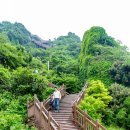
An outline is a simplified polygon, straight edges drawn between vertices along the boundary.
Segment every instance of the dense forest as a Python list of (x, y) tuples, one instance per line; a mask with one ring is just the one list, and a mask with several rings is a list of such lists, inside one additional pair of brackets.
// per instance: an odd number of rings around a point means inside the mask
[(67, 88), (67, 93), (78, 93), (82, 88), (87, 81), (88, 87), (85, 93), (85, 97), (78, 106), (85, 111), (92, 117), (96, 120), (97, 119), (110, 130), (126, 130), (130, 129), (130, 53), (127, 47), (123, 45), (120, 41), (117, 41), (112, 37), (107, 34), (104, 28), (95, 26), (91, 28), (85, 32), (82, 40), (74, 33), (70, 32), (65, 36), (60, 36), (51, 41), (47, 42), (49, 47), (45, 49), (37, 43), (44, 44), (44, 40), (35, 35), (31, 34), (21, 23), (12, 23), (5, 21), (0, 24), (0, 98), (0, 129), (5, 130), (11, 129), (12, 130), (24, 129), (27, 130), (36, 128), (30, 128), (26, 125), (27, 117), (27, 101), (31, 100), (34, 94), (38, 94), (37, 95), (40, 100), (46, 99), (49, 94), (54, 90), (47, 85), (51, 82), (59, 86), (65, 84)]

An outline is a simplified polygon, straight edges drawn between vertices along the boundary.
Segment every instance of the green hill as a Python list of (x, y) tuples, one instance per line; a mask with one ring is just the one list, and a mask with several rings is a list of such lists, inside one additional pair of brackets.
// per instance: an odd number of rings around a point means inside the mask
[(23, 24), (15, 22), (14, 24), (6, 21), (2, 21), (4, 22), (0, 23), (0, 34), (2, 33), (6, 34), (9, 41), (16, 44), (20, 44), (24, 46), (27, 46), (29, 43), (29, 46), (38, 47), (44, 48), (45, 49), (51, 47), (51, 41), (47, 41), (43, 40), (39, 37), (36, 35), (31, 34), (25, 27)]
[[(112, 72), (114, 68), (112, 70), (112, 66), (113, 66), (116, 64), (120, 63), (127, 66), (127, 65), (130, 66), (130, 53), (126, 51), (128, 50), (127, 49), (124, 45), (123, 47), (120, 42), (109, 36), (108, 35), (105, 30), (101, 27), (92, 27), (90, 30), (86, 31), (83, 38), (81, 50), (80, 55), (80, 69), (82, 77), (82, 78), (87, 79), (99, 79), (103, 81), (106, 85), (109, 85), (117, 79), (113, 78), (117, 75), (116, 74)], [(120, 82), (124, 83), (126, 81), (121, 81), (121, 79), (120, 78)], [(130, 85), (130, 80), (127, 81), (129, 82), (128, 84)], [(129, 75), (127, 78), (129, 79)], [(110, 72), (111, 69), (111, 74)]]
[[(84, 83), (88, 82), (88, 87), (86, 91), (84, 100), (80, 104), (81, 109), (85, 110), (95, 119), (99, 119), (103, 124), (108, 125), (108, 129), (112, 130), (114, 125), (117, 130), (120, 126), (122, 128), (129, 129), (130, 111), (130, 87), (130, 54), (127, 50), (127, 48), (106, 33), (105, 29), (101, 27), (93, 27), (88, 30), (84, 33), (82, 42), (79, 37), (74, 33), (70, 32), (64, 36), (60, 36), (52, 41), (44, 41), (39, 36), (33, 35), (20, 23), (1, 22), (0, 25), (0, 92), (0, 129), (6, 130), (9, 129), (17, 130), (18, 129), (23, 129), (28, 130), (34, 128), (29, 128), (26, 124), (27, 114), (26, 116), (27, 111), (26, 110), (27, 100), (30, 100), (34, 94), (37, 94), (40, 100), (45, 99), (49, 94), (53, 92), (53, 89), (48, 87), (48, 83), (51, 82), (59, 86), (60, 85), (65, 84), (68, 93), (76, 93), (80, 91)], [(109, 127), (110, 123), (112, 126)]]
[(88, 83), (88, 88), (86, 91), (84, 100), (82, 101), (80, 105), (81, 109), (85, 110), (96, 120), (97, 118), (102, 122), (107, 125), (118, 126), (119, 127), (108, 127), (109, 130), (113, 129), (114, 130), (122, 128), (129, 129), (130, 127), (129, 123), (130, 119), (130, 109), (129, 111), (130, 105), (130, 54), (127, 50), (127, 47), (122, 45), (120, 42), (109, 36), (106, 32), (104, 28), (100, 27), (92, 27), (84, 33), (84, 37), (83, 37), (81, 50), (79, 58), (80, 63), (79, 67), (80, 71), (79, 70), (81, 79), (85, 82), (87, 81)]

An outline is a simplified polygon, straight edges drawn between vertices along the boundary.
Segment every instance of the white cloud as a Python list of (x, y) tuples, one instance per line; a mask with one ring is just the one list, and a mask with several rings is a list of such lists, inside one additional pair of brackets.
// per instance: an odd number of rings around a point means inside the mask
[(129, 4), (129, 0), (75, 0), (0, 0), (1, 5), (0, 10), (0, 21), (7, 20), (13, 22), (17, 21), (23, 23), (33, 34), (37, 34), (38, 35), (44, 39), (51, 39), (58, 36), (68, 34), (66, 33), (70, 31), (74, 32), (81, 37), (82, 37), (84, 32), (93, 26), (101, 26), (105, 28), (108, 34), (120, 40), (130, 48), (130, 36), (129, 38), (130, 30), (130, 17), (129, 13), (130, 11)]

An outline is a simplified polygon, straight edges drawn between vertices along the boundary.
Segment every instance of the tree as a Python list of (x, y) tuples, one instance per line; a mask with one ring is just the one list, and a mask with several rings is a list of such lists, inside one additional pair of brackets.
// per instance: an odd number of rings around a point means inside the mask
[(10, 90), (11, 88), (11, 74), (8, 69), (7, 69), (2, 66), (0, 66), (0, 91), (2, 92), (4, 90)]
[(117, 61), (119, 62), (115, 62), (111, 68), (110, 71), (110, 73), (114, 81), (116, 81), (118, 83), (123, 84), (129, 87), (130, 85), (130, 64), (128, 64), (124, 62), (120, 61), (122, 62)]
[(9, 41), (7, 34), (5, 32), (1, 32), (0, 35), (0, 44), (3, 43), (8, 43)]
[[(104, 119), (106, 124), (112, 123), (124, 128), (129, 129), (130, 127), (129, 123), (130, 115), (130, 97), (129, 99), (130, 95), (130, 89), (116, 83), (114, 85), (113, 83), (109, 90), (110, 92), (110, 94), (113, 98), (111, 102), (109, 104), (109, 110), (108, 108), (105, 112), (104, 110)], [(110, 112), (112, 113), (110, 117)], [(109, 116), (109, 120), (107, 120), (108, 118)]]

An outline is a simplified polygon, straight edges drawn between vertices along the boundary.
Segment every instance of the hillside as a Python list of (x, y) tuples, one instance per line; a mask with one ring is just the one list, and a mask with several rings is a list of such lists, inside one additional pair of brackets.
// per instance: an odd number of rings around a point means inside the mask
[(27, 117), (27, 108), (26, 110), (27, 101), (31, 99), (35, 93), (42, 102), (51, 92), (55, 91), (47, 85), (51, 82), (59, 86), (65, 84), (68, 93), (78, 93), (81, 89), (83, 85), (87, 82), (88, 86), (84, 98), (78, 106), (85, 111), (96, 120), (98, 120), (105, 125), (108, 126), (108, 130), (115, 130), (119, 129), (122, 130), (126, 130), (130, 128), (129, 124), (130, 118), (130, 54), (127, 50), (127, 48), (106, 33), (105, 29), (101, 27), (93, 27), (86, 31), (81, 42), (80, 38), (74, 33), (70, 32), (64, 36), (60, 36), (52, 41), (47, 42), (46, 44), (51, 44), (52, 47), (44, 49), (38, 46), (43, 46), (42, 41), (46, 42), (37, 36), (30, 33), (22, 24), (18, 23), (13, 24), (9, 22), (2, 22), (0, 25), (0, 83), (0, 118), (0, 129), (5, 130), (10, 129), (15, 130), (22, 129), (29, 130), (34, 128), (30, 128), (26, 125)]
[(25, 27), (23, 24), (15, 22), (14, 24), (6, 21), (2, 21), (4, 22), (0, 23), (0, 36), (3, 32), (6, 36), (7, 35), (8, 40), (13, 43), (18, 44), (22, 44), (20, 45), (26, 46), (28, 43), (30, 46), (34, 46), (33, 43), (37, 46), (35, 47), (40, 47), (46, 49), (51, 47), (51, 41), (47, 41), (43, 40), (39, 37), (36, 35), (31, 34)]
[[(72, 68), (74, 69), (77, 64), (75, 61), (75, 57), (78, 57), (80, 50), (80, 43), (77, 43), (81, 40), (74, 33), (70, 33), (66, 36), (62, 36), (58, 38), (53, 41), (53, 47), (46, 50), (38, 47), (32, 43), (32, 39), (39, 44), (42, 39), (38, 37), (33, 35), (21, 24), (12, 24), (9, 22), (2, 22), (0, 25), (0, 55), (0, 92), (1, 90), (0, 97), (0, 129), (5, 130), (9, 129), (16, 130), (24, 129), (29, 130), (34, 128), (30, 128), (26, 125), (27, 117), (27, 108), (26, 110), (27, 101), (31, 99), (35, 93), (38, 97), (41, 100), (45, 99), (51, 92), (52, 94), (53, 89), (48, 87), (48, 82), (53, 82), (58, 85), (59, 85), (65, 82), (70, 93), (72, 90), (76, 91), (78, 90), (74, 88), (79, 82), (78, 78), (75, 76), (75, 72), (67, 75)], [(51, 66), (48, 72), (47, 65), (47, 61), (50, 60)], [(77, 50), (72, 50), (74, 46)], [(63, 60), (63, 56), (67, 60)], [(69, 79), (64, 80), (65, 77)], [(35, 71), (36, 70), (39, 72), (35, 73)], [(74, 66), (70, 66), (71, 63)], [(49, 58), (51, 54), (51, 59)], [(63, 62), (62, 64), (61, 60), (65, 62)], [(58, 43), (62, 43), (59, 45)], [(64, 74), (63, 72), (64, 69)]]
[[(97, 26), (93, 27), (92, 27), (84, 33), (84, 36), (82, 41), (82, 45), (79, 58), (80, 63), (79, 67), (80, 71), (80, 75), (81, 79), (85, 82), (87, 81), (88, 83), (88, 88), (86, 91), (85, 97), (83, 101), (81, 102), (80, 107), (81, 109), (85, 110), (96, 120), (97, 118), (102, 122), (107, 125), (116, 125), (120, 127), (125, 127), (123, 128), (128, 129), (130, 128), (129, 124), (130, 120), (130, 67), (130, 54), (127, 50), (127, 48), (106, 33), (105, 29), (101, 27), (95, 27)], [(115, 129), (111, 127), (110, 127), (109, 129)], [(121, 129), (119, 128), (114, 128), (117, 129)]]
[[(118, 41), (117, 41), (106, 33), (105, 29), (101, 27), (92, 27), (91, 29), (86, 31), (83, 38), (81, 50), (80, 55), (80, 68), (82, 76), (85, 76), (82, 78), (98, 79), (102, 80), (106, 85), (110, 85), (113, 81), (111, 80), (117, 80), (112, 78), (111, 79), (110, 70), (116, 63), (117, 64), (123, 64), (126, 66), (130, 66), (130, 54), (127, 50), (126, 46), (122, 46), (122, 44)], [(115, 75), (111, 70), (111, 74), (116, 77), (116, 73)], [(125, 81), (120, 81), (120, 83), (125, 83)], [(130, 85), (130, 80), (129, 80), (128, 81), (128, 85)], [(129, 79), (129, 76), (128, 78)]]

